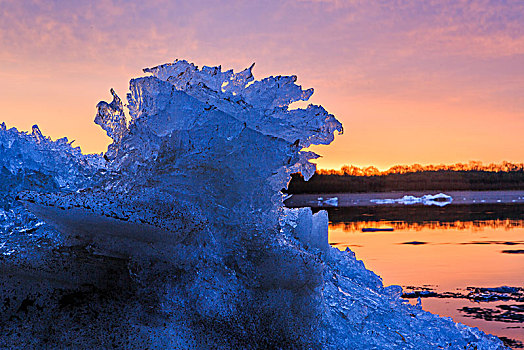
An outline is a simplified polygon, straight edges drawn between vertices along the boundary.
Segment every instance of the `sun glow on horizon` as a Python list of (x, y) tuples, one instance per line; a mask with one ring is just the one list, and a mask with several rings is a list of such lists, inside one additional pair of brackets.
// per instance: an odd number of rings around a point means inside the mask
[(273, 75), (297, 75), (300, 86), (315, 88), (311, 101), (295, 103), (291, 107), (304, 107), (310, 103), (322, 105), (342, 122), (346, 131), (329, 146), (311, 147), (323, 157), (316, 161), (319, 168), (336, 169), (348, 163), (360, 166), (371, 164), (383, 171), (397, 164), (447, 164), (477, 160), (485, 163), (520, 162), (524, 159), (522, 136), (524, 129), (524, 67), (522, 60), (524, 53), (524, 7), (520, 2), (489, 3), (407, 2), (402, 8), (392, 3), (287, 1), (269, 1), (263, 6), (235, 1), (220, 5), (192, 6), (177, 3), (133, 2), (131, 7), (109, 2), (71, 3), (66, 6), (59, 2), (51, 3), (7, 2), (0, 16), (0, 79), (1, 121), (27, 131), (37, 123), (45, 135), (57, 138), (67, 136), (86, 153), (104, 153), (110, 140), (93, 122), (98, 101), (107, 99), (111, 86), (125, 100), (129, 79), (141, 75), (141, 69), (179, 58), (210, 66), (221, 64), (226, 69), (242, 70), (256, 61), (255, 78)]

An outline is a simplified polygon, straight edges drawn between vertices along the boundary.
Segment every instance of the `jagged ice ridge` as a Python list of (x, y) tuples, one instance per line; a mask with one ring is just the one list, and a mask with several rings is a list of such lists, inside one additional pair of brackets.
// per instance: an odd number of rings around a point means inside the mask
[(49, 244), (19, 245), (17, 249), (3, 250), (0, 262), (7, 272), (1, 278), (2, 295), (6, 296), (0, 318), (0, 348), (16, 347), (229, 349), (233, 348), (332, 349), (504, 349), (498, 338), (424, 311), (400, 298), (403, 290), (397, 286), (384, 287), (379, 276), (366, 269), (349, 249), (343, 252), (328, 246), (328, 212), (312, 213), (311, 208), (285, 209), (281, 190), (287, 187), (291, 174), (300, 170), (306, 179), (314, 174), (316, 154), (305, 149), (312, 144), (331, 144), (335, 131), (342, 132), (342, 125), (321, 106), (310, 105), (304, 109), (289, 109), (290, 103), (308, 100), (314, 90), (303, 90), (292, 75), (254, 80), (252, 66), (238, 73), (218, 67), (198, 67), (183, 60), (143, 70), (150, 75), (131, 80), (126, 106), (112, 89), (113, 101), (99, 103), (95, 120), (114, 141), (103, 156), (83, 154), (66, 140), (51, 141), (34, 128), (31, 134), (0, 128), (0, 165), (9, 178), (1, 190), (14, 200), (13, 183), (20, 201), (8, 200), (3, 210), (23, 219), (13, 223), (9, 215), (0, 213), (4, 243), (16, 232), (22, 238), (27, 226), (33, 237)]

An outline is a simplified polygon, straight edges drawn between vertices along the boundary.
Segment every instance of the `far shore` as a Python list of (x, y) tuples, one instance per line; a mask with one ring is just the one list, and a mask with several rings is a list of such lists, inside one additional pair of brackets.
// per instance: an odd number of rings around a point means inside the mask
[(441, 170), (437, 171), (424, 171), (404, 173), (394, 173), (382, 175), (362, 176), (353, 175), (316, 173), (306, 182), (300, 173), (294, 174), (286, 192), (290, 194), (363, 193), (402, 192), (423, 192), (476, 191), (524, 191), (524, 170), (508, 171), (464, 171)]

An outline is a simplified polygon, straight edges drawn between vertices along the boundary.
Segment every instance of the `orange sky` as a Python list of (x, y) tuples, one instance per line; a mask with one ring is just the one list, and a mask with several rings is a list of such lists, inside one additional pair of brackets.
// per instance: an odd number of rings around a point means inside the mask
[(524, 159), (524, 4), (520, 1), (491, 2), (487, 1), (392, 1), (383, 3), (354, 0), (278, 1), (249, 2), (173, 1), (20, 1), (0, 0), (0, 120), (26, 131), (36, 122), (45, 134), (55, 138), (67, 136), (86, 152), (104, 152), (109, 140), (93, 122), (97, 101), (110, 99), (109, 88), (113, 87), (122, 98), (126, 95), (129, 78), (141, 75), (141, 69), (181, 58), (203, 65), (214, 65), (241, 70), (256, 61), (254, 73), (257, 78), (280, 74), (296, 74), (300, 85), (316, 88), (311, 102), (321, 104), (344, 124), (345, 132), (331, 146), (314, 148), (324, 156), (318, 161), (321, 168), (340, 168), (342, 164), (374, 165), (382, 169), (398, 164), (452, 163), (479, 160), (487, 163), (505, 160), (521, 163)]

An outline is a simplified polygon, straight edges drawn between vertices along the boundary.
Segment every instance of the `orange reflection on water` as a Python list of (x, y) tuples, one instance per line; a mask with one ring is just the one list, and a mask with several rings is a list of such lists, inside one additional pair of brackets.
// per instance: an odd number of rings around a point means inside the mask
[[(330, 225), (329, 243), (340, 249), (348, 247), (355, 252), (358, 259), (363, 260), (367, 268), (371, 269), (382, 277), (385, 285), (395, 284), (402, 285), (438, 285), (440, 290), (448, 290), (458, 287), (476, 286), (491, 287), (506, 285), (524, 286), (524, 254), (517, 253), (524, 249), (524, 220), (488, 220), (486, 221), (460, 221), (448, 223), (439, 222), (417, 223), (376, 221), (334, 223)], [(361, 232), (364, 227), (392, 227), (394, 232)]]
[[(524, 220), (500, 220), (441, 222), (410, 223), (399, 221), (367, 221), (334, 223), (330, 224), (329, 243), (340, 249), (348, 247), (355, 252), (357, 259), (363, 260), (367, 268), (381, 276), (385, 285), (418, 286), (428, 286), (436, 292), (455, 292), (468, 286), (483, 287), (513, 286), (524, 287)], [(421, 305), (425, 310), (444, 316), (452, 317), (454, 321), (481, 328), (485, 332), (518, 340), (524, 343), (524, 326), (520, 323), (492, 322), (487, 320), (472, 318), (459, 311), (462, 307), (485, 308), (494, 308), (511, 302), (479, 303), (466, 299), (438, 298), (424, 298)], [(394, 228), (393, 232), (362, 232), (362, 228)]]
[(330, 229), (347, 231), (349, 232), (360, 231), (364, 228), (393, 228), (396, 230), (412, 230), (416, 231), (440, 229), (455, 229), (462, 230), (481, 231), (487, 228), (499, 229), (500, 228), (508, 230), (515, 228), (520, 228), (524, 227), (524, 220), (505, 219), (505, 220), (499, 219), (495, 220), (457, 221), (451, 222), (431, 221), (419, 223), (419, 222), (412, 223), (401, 221), (368, 221), (346, 222), (330, 223)]

